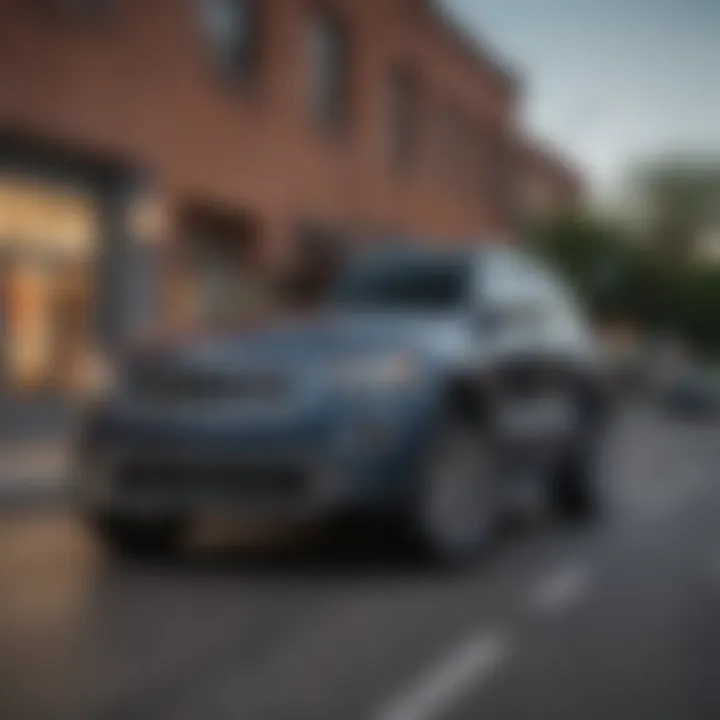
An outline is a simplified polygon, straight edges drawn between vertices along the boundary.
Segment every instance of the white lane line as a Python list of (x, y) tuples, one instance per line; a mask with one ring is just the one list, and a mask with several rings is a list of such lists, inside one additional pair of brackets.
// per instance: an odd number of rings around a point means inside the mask
[(560, 614), (567, 611), (588, 593), (591, 581), (591, 572), (589, 567), (586, 563), (577, 562), (561, 568), (541, 579), (532, 591), (530, 597), (530, 607), (536, 612), (547, 614)]
[(464, 695), (472, 689), (477, 689), (495, 673), (510, 655), (510, 642), (501, 631), (479, 634), (427, 672), (405, 692), (386, 706), (375, 716), (375, 720), (428, 720), (457, 702)]

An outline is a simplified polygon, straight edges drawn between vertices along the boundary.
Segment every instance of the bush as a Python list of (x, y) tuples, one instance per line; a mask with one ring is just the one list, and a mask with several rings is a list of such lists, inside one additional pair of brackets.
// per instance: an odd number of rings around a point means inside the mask
[(720, 351), (720, 269), (702, 267), (689, 269), (681, 279), (677, 295), (676, 324), (679, 333), (702, 354), (717, 355)]
[(589, 218), (574, 217), (560, 219), (534, 232), (534, 248), (561, 272), (573, 286), (595, 320), (602, 323), (616, 320), (631, 321), (647, 331), (671, 330), (692, 345), (698, 352), (711, 354), (720, 352), (720, 267), (664, 264), (654, 248), (612, 225)]

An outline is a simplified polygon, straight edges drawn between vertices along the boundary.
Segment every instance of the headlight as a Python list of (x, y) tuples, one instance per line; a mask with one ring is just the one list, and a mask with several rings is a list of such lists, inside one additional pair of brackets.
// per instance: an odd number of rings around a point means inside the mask
[(390, 392), (402, 391), (410, 388), (418, 383), (421, 373), (420, 365), (416, 358), (407, 354), (397, 354), (377, 357), (363, 358), (345, 361), (332, 368), (331, 375), (331, 380), (334, 386), (343, 391), (355, 393), (379, 391)]
[(102, 400), (114, 394), (118, 384), (118, 374), (115, 364), (102, 354), (91, 353), (87, 356), (79, 373), (77, 384), (81, 400), (90, 401)]

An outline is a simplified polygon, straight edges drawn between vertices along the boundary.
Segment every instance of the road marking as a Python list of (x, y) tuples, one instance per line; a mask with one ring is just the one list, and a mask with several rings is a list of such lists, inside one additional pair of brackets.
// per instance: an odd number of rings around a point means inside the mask
[(375, 720), (427, 720), (458, 701), (461, 697), (472, 689), (476, 689), (491, 677), (507, 659), (510, 653), (510, 643), (502, 632), (486, 632), (475, 637), (429, 671), (397, 699), (391, 702), (378, 713)]
[(591, 574), (589, 566), (578, 562), (561, 568), (540, 580), (531, 593), (530, 600), (530, 606), (534, 611), (546, 614), (560, 614), (568, 610), (582, 598), (588, 591), (590, 586)]

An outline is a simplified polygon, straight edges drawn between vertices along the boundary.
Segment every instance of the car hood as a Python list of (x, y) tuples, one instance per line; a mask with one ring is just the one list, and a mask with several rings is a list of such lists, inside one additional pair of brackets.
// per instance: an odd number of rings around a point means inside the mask
[(455, 357), (467, 351), (467, 332), (461, 319), (457, 317), (402, 314), (373, 314), (342, 312), (335, 312), (298, 320), (275, 321), (261, 327), (247, 328), (209, 337), (198, 337), (176, 340), (160, 348), (147, 349), (135, 355), (135, 360), (203, 368), (231, 369), (240, 366), (298, 367), (341, 358), (355, 358), (399, 351), (412, 352), (433, 361)]

